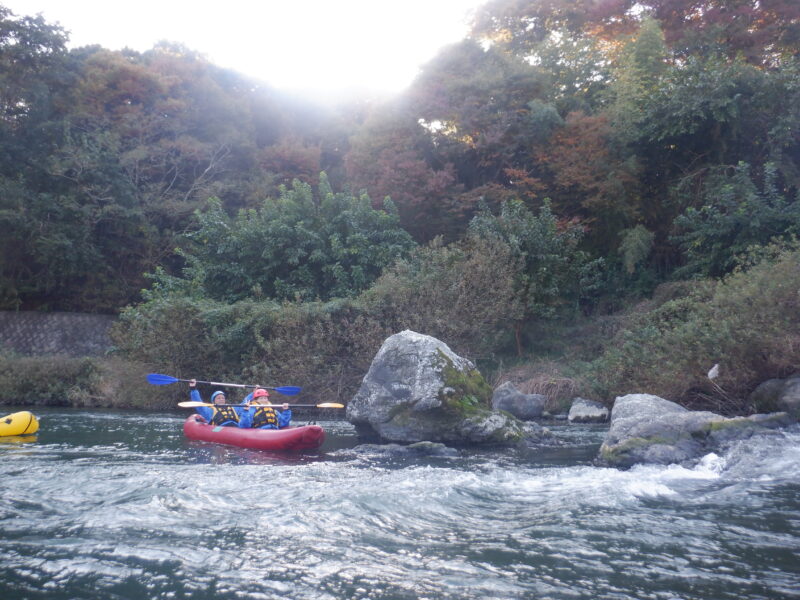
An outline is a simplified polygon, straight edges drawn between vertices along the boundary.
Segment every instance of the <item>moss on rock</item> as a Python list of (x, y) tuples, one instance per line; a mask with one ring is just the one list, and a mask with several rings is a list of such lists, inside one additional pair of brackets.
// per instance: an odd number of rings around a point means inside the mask
[(635, 450), (659, 444), (664, 445), (673, 445), (676, 440), (669, 440), (663, 437), (654, 436), (652, 437), (636, 437), (628, 439), (619, 444), (611, 446), (603, 444), (600, 449), (601, 458), (609, 464), (619, 464), (629, 462), (624, 457)]
[(459, 370), (448, 356), (439, 349), (437, 358), (439, 362), (437, 366), (441, 369), (444, 385), (439, 395), (439, 399), (445, 408), (464, 416), (472, 415), (487, 410), (491, 410), (492, 389), (481, 374), (476, 368), (465, 371)]

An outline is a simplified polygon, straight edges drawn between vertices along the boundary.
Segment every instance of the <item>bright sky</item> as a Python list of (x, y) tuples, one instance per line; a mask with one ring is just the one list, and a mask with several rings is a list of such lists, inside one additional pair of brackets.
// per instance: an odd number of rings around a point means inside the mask
[(422, 65), (434, 57), (441, 47), (460, 40), (466, 35), (469, 12), (487, 0), (248, 0), (224, 0), (211, 3), (203, 0), (0, 0), (8, 8), (17, 15), (33, 15), (41, 13), (48, 22), (59, 22), (70, 34), (70, 47), (97, 44), (114, 51), (126, 47), (145, 52), (160, 40), (179, 42), (203, 54), (214, 64), (233, 69), (287, 91), (309, 92), (316, 96), (341, 96), (349, 92), (396, 93), (409, 85)]

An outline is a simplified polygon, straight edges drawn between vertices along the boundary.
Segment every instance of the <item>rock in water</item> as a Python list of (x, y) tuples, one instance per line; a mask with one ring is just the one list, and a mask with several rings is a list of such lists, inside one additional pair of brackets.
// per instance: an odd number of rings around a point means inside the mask
[(670, 401), (648, 394), (630, 394), (616, 398), (612, 411), (610, 428), (601, 446), (599, 459), (601, 463), (616, 466), (629, 466), (639, 463), (656, 463), (661, 464), (676, 463), (695, 458), (718, 448), (722, 444), (788, 426), (797, 421), (785, 412), (728, 418), (708, 411), (690, 411)]
[(347, 419), (357, 427), (362, 436), (376, 435), (384, 440), (407, 443), (425, 441), (461, 444), (513, 444), (531, 436), (522, 422), (507, 414), (490, 410), (492, 390), (472, 362), (455, 354), (448, 346), (436, 338), (407, 330), (387, 338), (375, 358), (356, 395), (347, 406)]
[(504, 383), (494, 390), (492, 398), (492, 407), (496, 410), (504, 410), (521, 420), (531, 420), (541, 417), (543, 413), (546, 400), (545, 396), (538, 394), (525, 394), (519, 391), (513, 383), (509, 381)]
[(608, 421), (609, 417), (609, 409), (599, 402), (581, 398), (575, 398), (572, 404), (568, 416), (569, 423), (600, 423)]

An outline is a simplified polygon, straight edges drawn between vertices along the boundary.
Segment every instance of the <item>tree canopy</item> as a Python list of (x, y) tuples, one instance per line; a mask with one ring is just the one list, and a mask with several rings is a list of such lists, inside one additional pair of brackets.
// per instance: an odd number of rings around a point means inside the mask
[[(552, 290), (546, 300), (526, 294), (525, 306), (541, 317), (549, 306), (591, 302), (575, 290), (582, 266), (603, 262), (608, 293), (636, 294), (668, 279), (725, 275), (746, 246), (796, 234), (800, 180), (800, 4), (786, 0), (596, 2), (592, 0), (491, 0), (478, 9), (469, 38), (440, 50), (403, 94), (386, 103), (362, 102), (334, 110), (316, 108), (214, 64), (189, 48), (164, 42), (145, 52), (107, 50), (96, 45), (67, 50), (67, 33), (40, 17), (18, 16), (0, 5), (0, 278), (0, 308), (115, 312), (149, 294), (170, 289), (232, 303), (249, 299), (304, 301), (354, 296), (365, 290), (416, 244), (465, 242), (478, 229), (495, 231), (522, 261), (530, 290)], [(552, 256), (570, 257), (557, 284), (530, 257), (548, 254), (515, 242), (517, 226), (552, 245)]]

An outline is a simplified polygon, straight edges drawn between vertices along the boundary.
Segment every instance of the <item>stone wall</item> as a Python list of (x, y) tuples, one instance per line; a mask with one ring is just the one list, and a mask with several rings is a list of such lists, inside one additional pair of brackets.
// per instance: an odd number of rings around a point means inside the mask
[(104, 354), (112, 345), (108, 335), (109, 328), (115, 320), (115, 316), (75, 313), (59, 313), (0, 311), (0, 351), (11, 351), (22, 355), (35, 356), (58, 354), (73, 356), (96, 356)]

